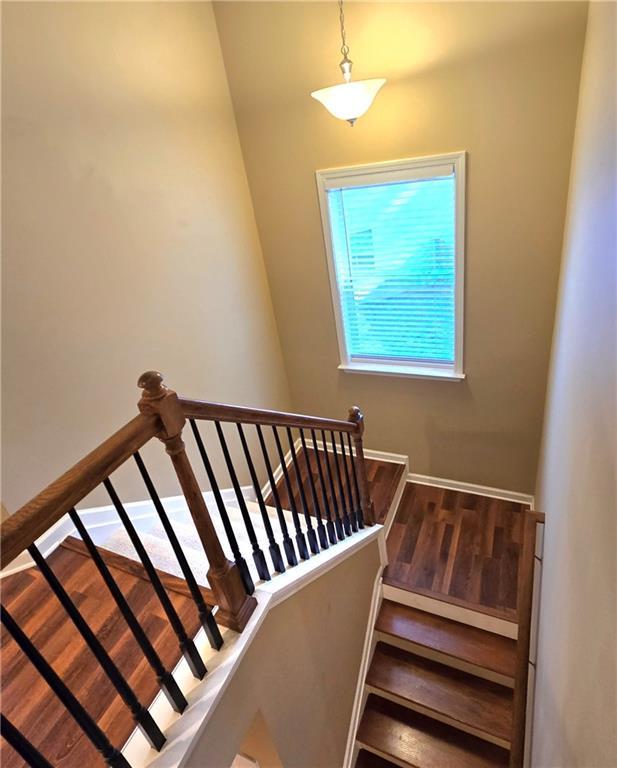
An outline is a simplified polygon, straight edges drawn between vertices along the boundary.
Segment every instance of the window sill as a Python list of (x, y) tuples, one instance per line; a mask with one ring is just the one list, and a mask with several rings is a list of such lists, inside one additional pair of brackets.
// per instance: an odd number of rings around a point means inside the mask
[(341, 364), (337, 368), (346, 373), (381, 375), (434, 380), (446, 380), (459, 382), (465, 379), (465, 374), (446, 369), (436, 367), (391, 365), (375, 363), (367, 363), (351, 362), (353, 363)]

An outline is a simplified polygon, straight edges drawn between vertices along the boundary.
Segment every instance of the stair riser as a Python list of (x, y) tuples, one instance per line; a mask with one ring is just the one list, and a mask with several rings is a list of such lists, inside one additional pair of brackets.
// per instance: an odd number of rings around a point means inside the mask
[(492, 671), (458, 659), (386, 633), (375, 631), (374, 636), (374, 641), (380, 641), (430, 660), (436, 661), (446, 666), (472, 674), (483, 679), (503, 685), (509, 688), (513, 688), (514, 684), (514, 679)]
[(407, 590), (383, 583), (383, 595), (385, 599), (439, 616), (510, 638), (517, 639), (517, 625), (512, 622), (507, 621), (449, 603), (412, 592)]
[(414, 702), (408, 700), (367, 684), (365, 686), (366, 694), (373, 693), (381, 697), (438, 721), (451, 726), (459, 730), (506, 749), (510, 748), (509, 742), (462, 723), (433, 710), (419, 705)]

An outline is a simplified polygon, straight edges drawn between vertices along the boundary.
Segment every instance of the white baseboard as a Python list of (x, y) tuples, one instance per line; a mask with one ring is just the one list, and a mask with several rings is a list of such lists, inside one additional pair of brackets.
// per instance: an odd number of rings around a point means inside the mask
[[(378, 460), (394, 463), (408, 465), (408, 457), (405, 455), (382, 451), (363, 447), (364, 457), (369, 459)], [(324, 443), (321, 439), (313, 442), (312, 438), (307, 438), (306, 443), (308, 447), (313, 448), (317, 447), (318, 450), (324, 450), (324, 445), (327, 452), (333, 453), (332, 443), (327, 441)]]
[[(276, 485), (278, 486), (279, 481), (283, 478), (283, 466), (279, 463), (273, 471), (273, 477)], [(261, 489), (261, 493), (264, 500), (271, 494), (271, 485), (268, 479)], [(289, 468), (292, 462), (292, 454), (290, 449), (285, 453), (284, 458), (285, 467)], [(301, 448), (301, 443), (300, 438), (297, 438), (294, 443), (294, 450), (297, 454)], [(307, 446), (310, 441), (311, 440), (307, 440)]]
[(528, 505), (534, 510), (534, 496), (528, 494), (485, 486), (459, 481), (413, 473), (409, 473), (407, 477), (407, 481), (424, 485), (428, 485), (451, 490), (486, 496), (492, 498), (505, 500)]
[(408, 465), (409, 461), (408, 456), (400, 454), (371, 449), (369, 448), (364, 448), (363, 450), (365, 458), (393, 463)]

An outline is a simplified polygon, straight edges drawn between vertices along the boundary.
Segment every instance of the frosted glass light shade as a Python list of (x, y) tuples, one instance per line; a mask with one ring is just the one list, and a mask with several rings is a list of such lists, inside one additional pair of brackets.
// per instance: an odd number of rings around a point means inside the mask
[(331, 114), (340, 119), (349, 121), (351, 124), (368, 110), (379, 90), (387, 81), (383, 78), (347, 82), (312, 92), (311, 96), (324, 105)]

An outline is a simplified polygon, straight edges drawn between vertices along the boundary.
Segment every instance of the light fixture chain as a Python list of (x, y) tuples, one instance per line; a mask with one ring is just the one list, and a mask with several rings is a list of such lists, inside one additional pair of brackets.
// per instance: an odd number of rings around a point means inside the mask
[(346, 42), (345, 19), (343, 5), (343, 0), (338, 0), (339, 10), (340, 25), (341, 39), (342, 41), (341, 52), (346, 60), (349, 53), (349, 47)]

